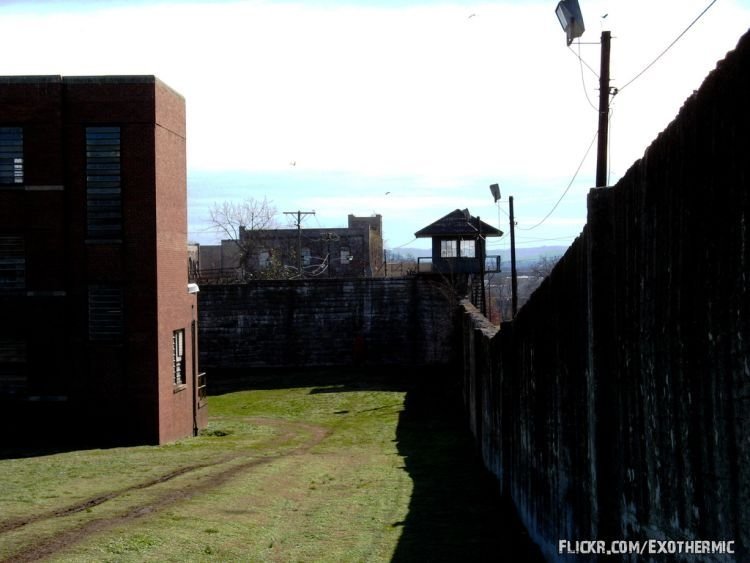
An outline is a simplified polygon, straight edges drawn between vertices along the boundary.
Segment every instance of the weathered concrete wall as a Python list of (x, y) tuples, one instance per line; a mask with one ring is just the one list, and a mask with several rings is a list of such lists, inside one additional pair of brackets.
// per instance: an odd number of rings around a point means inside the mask
[(397, 279), (324, 279), (277, 281), (260, 281), (237, 285), (202, 286), (199, 295), (200, 359), (203, 370), (257, 367), (329, 366), (359, 363), (366, 365), (411, 365), (440, 364), (450, 361), (454, 344), (454, 301), (438, 278), (414, 277)]
[[(591, 191), (587, 227), (513, 322), (495, 335), (470, 306), (466, 305), (462, 325), (464, 360), (464, 394), (470, 421), (487, 463), (516, 504), (530, 532), (551, 560), (576, 560), (556, 553), (560, 539), (690, 539), (735, 540), (738, 561), (750, 560), (750, 250), (748, 226), (750, 219), (750, 37), (744, 36), (737, 47), (686, 103), (678, 116), (614, 188)], [(727, 561), (732, 557), (701, 555), (689, 559)]]

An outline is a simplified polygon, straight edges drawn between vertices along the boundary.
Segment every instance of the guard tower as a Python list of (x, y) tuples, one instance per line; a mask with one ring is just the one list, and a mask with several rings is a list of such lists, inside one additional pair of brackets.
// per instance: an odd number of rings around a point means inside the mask
[[(481, 275), (484, 271), (486, 255), (486, 237), (501, 237), (503, 232), (471, 215), (467, 209), (462, 210), (457, 209), (415, 233), (416, 238), (432, 237), (432, 259), (430, 267), (426, 271), (444, 274), (474, 274)], [(420, 266), (420, 272), (424, 269)]]

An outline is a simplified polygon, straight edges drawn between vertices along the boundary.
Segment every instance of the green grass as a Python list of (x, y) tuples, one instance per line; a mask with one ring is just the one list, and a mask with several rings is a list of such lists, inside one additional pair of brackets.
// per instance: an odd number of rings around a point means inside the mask
[[(60, 561), (388, 561), (399, 539), (400, 529), (392, 525), (407, 515), (412, 484), (396, 445), (396, 431), (406, 392), (331, 385), (322, 387), (298, 387), (235, 392), (209, 398), (210, 424), (201, 436), (158, 447), (138, 447), (80, 451), (30, 458), (0, 460), (5, 485), (0, 491), (0, 526), (25, 521), (29, 523), (0, 533), (0, 559), (9, 560), (30, 555)], [(53, 514), (93, 498), (111, 495), (106, 501), (63, 515)], [(183, 468), (194, 468), (161, 483), (143, 485)]]
[(252, 380), (255, 389), (223, 393), (209, 398), (210, 423), (200, 436), (159, 447), (138, 447), (77, 451), (17, 459), (0, 459), (4, 485), (0, 490), (0, 562), (41, 560), (86, 562), (299, 561), (339, 562), (495, 560), (500, 552), (527, 553), (520, 560), (534, 561), (528, 539), (483, 469), (449, 393), (438, 393), (432, 379), (415, 391), (394, 380), (338, 372), (279, 376)]

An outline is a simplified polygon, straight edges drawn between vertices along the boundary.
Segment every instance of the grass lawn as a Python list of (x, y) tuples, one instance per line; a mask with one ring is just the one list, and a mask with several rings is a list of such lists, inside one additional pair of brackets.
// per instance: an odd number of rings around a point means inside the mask
[(383, 378), (337, 372), (280, 376), (255, 380), (252, 389), (227, 392), (209, 397), (210, 424), (201, 436), (158, 447), (138, 447), (75, 451), (21, 458), (7, 452), (0, 459), (4, 485), (0, 490), (0, 561), (372, 561), (497, 560), (498, 549), (510, 549), (502, 542), (525, 540), (474, 457), (466, 435), (446, 412), (412, 387)]

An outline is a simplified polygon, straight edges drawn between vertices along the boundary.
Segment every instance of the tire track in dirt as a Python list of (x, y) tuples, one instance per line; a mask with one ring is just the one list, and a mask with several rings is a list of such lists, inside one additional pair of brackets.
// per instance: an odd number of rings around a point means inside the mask
[[(42, 544), (4, 559), (0, 563), (17, 563), (35, 561), (52, 555), (75, 544), (92, 535), (156, 512), (174, 504), (223, 485), (242, 472), (260, 467), (287, 457), (305, 454), (331, 434), (329, 429), (311, 424), (275, 419), (257, 417), (246, 419), (248, 422), (275, 427), (283, 432), (274, 439), (293, 439), (302, 430), (310, 434), (310, 438), (301, 444), (287, 451), (251, 459), (227, 468), (209, 476), (203, 483), (192, 483), (179, 490), (165, 492), (153, 502), (133, 507), (120, 515), (89, 521), (69, 530), (64, 531), (47, 540)], [(183, 467), (151, 480), (89, 499), (74, 505), (39, 515), (13, 521), (0, 525), (0, 535), (27, 525), (53, 518), (69, 516), (99, 505), (129, 492), (146, 489), (202, 468), (219, 466), (241, 458), (243, 453), (226, 456), (215, 463), (197, 464)]]

